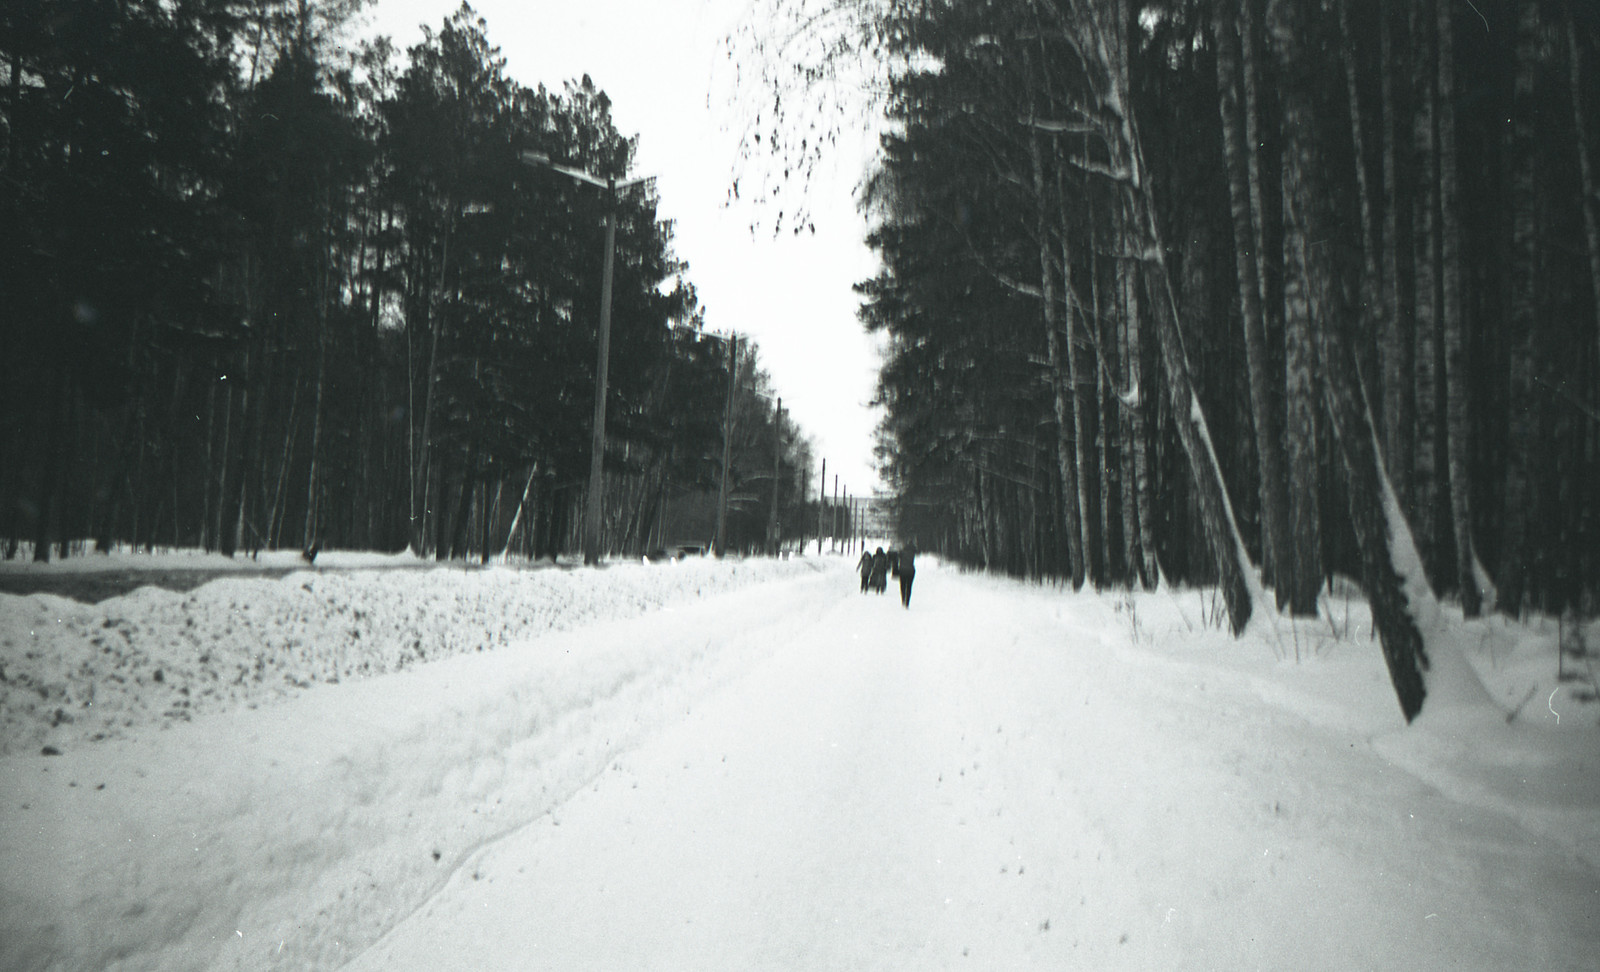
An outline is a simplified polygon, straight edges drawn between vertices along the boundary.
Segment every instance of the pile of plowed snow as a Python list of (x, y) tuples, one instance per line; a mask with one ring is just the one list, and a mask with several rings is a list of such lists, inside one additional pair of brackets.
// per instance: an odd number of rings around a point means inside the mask
[(612, 564), (604, 569), (415, 567), (405, 569), (305, 570), (277, 578), (221, 577), (184, 594), (148, 586), (92, 605), (49, 594), (0, 595), (0, 753), (58, 753), (95, 741), (129, 736), (206, 713), (279, 701), (310, 686), (402, 671), (419, 662), (490, 649), (598, 621), (632, 617), (667, 604), (815, 571), (815, 560), (718, 560), (694, 558), (670, 564)]

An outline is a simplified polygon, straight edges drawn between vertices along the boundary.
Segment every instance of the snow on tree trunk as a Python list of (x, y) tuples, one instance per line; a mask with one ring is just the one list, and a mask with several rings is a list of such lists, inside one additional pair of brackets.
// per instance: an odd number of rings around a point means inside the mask
[[(1068, 439), (1071, 420), (1063, 372), (1061, 327), (1058, 317), (1064, 306), (1056, 301), (1050, 248), (1049, 223), (1039, 132), (1036, 127), (1029, 127), (1029, 148), (1035, 201), (1043, 312), (1053, 409), (1056, 422), (1055, 455), (1062, 488), (1062, 526), (1066, 536), (1074, 589), (1082, 586), (1084, 577), (1083, 554), (1079, 525), (1080, 509), (1078, 502), (1078, 471)], [(1064, 272), (1070, 276), (1071, 268), (1067, 263)], [(1070, 286), (1070, 279), (1063, 284)]]
[(1142, 529), (1147, 525), (1140, 516), (1140, 467), (1145, 465), (1142, 454), (1143, 426), (1141, 408), (1141, 392), (1138, 375), (1139, 305), (1135, 280), (1137, 271), (1125, 261), (1118, 261), (1118, 278), (1122, 313), (1118, 336), (1118, 360), (1122, 387), (1118, 394), (1122, 406), (1123, 425), (1121, 469), (1123, 546), (1128, 585), (1149, 587), (1154, 581), (1144, 566), (1144, 552), (1147, 541)]
[(1149, 459), (1149, 447), (1146, 435), (1145, 410), (1147, 400), (1143, 392), (1142, 365), (1143, 355), (1141, 341), (1137, 286), (1130, 288), (1131, 301), (1129, 326), (1127, 367), (1130, 378), (1130, 436), (1132, 440), (1135, 499), (1139, 540), (1139, 580), (1144, 590), (1153, 590), (1158, 582), (1159, 572), (1155, 552), (1154, 492)]
[(1106, 119), (1104, 133), (1109, 164), (1079, 159), (1080, 168), (1110, 176), (1121, 211), (1128, 215), (1142, 270), (1140, 274), (1157, 338), (1166, 387), (1193, 482), (1233, 633), (1245, 631), (1257, 603), (1265, 604), (1259, 581), (1239, 534), (1220, 467), (1192, 381), (1155, 204), (1133, 111), (1128, 33), (1131, 23), (1126, 4), (1073, 3), (1049, 10), (1060, 27), (1068, 33), (1091, 79), (1094, 101), (1091, 117)]
[(1349, 341), (1339, 325), (1320, 328), (1325, 403), (1346, 472), (1350, 520), (1360, 551), (1362, 581), (1391, 680), (1404, 718), (1409, 724), (1423, 711), (1425, 702), (1432, 709), (1492, 710), (1494, 705), (1446, 627), (1404, 515), (1385, 470), (1367, 398), (1361, 386)]
[[(1409, 619), (1420, 635), (1423, 691), (1430, 716), (1443, 711), (1498, 712), (1482, 682), (1467, 660), (1459, 641), (1449, 628), (1428, 581), (1420, 556), (1376, 450), (1376, 440), (1370, 434), (1369, 414), (1367, 436), (1382, 492), (1383, 511), (1388, 530), (1388, 549), (1396, 572), (1402, 580), (1402, 590)], [(1407, 721), (1417, 717), (1412, 712)]]
[(1069, 383), (1072, 408), (1073, 460), (1076, 513), (1075, 518), (1079, 533), (1078, 543), (1082, 573), (1075, 573), (1073, 580), (1075, 589), (1081, 587), (1087, 574), (1092, 576), (1093, 540), (1087, 479), (1088, 472), (1084, 438), (1089, 404), (1084, 390), (1073, 326), (1077, 301), (1073, 294), (1072, 266), (1068, 228), (1066, 224), (1064, 194), (1060, 192), (1061, 170), (1057, 167), (1058, 199), (1062, 209), (1061, 243), (1062, 251), (1062, 265), (1065, 269), (1063, 283), (1065, 332), (1061, 350), (1065, 353), (1067, 379)]

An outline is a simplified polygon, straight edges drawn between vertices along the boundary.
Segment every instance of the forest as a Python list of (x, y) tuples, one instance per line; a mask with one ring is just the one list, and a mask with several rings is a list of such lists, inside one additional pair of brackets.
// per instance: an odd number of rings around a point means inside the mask
[[(586, 76), (554, 91), (517, 84), (476, 13), (466, 5), (402, 56), (386, 39), (356, 39), (351, 25), (364, 0), (17, 0), (0, 5), (0, 336), (0, 550), (43, 559), (92, 548), (178, 546), (241, 554), (265, 548), (404, 550), (442, 559), (552, 556), (576, 549), (587, 490), (607, 192), (529, 161), (529, 153), (604, 180), (628, 177), (637, 145), (614, 128), (607, 96)], [(658, 218), (653, 183), (615, 192), (615, 277), (607, 406), (602, 541), (607, 552), (641, 555), (687, 540), (706, 543), (727, 447), (730, 473), (726, 547), (756, 550), (768, 545), (775, 501), (789, 537), (817, 522), (805, 509), (811, 450), (800, 429), (779, 413), (753, 344), (706, 331), (687, 265), (673, 256), (671, 223)]]
[(890, 340), (879, 393), (887, 414), (880, 447), (902, 532), (963, 561), (1099, 587), (1174, 582), (1237, 584), (1237, 563), (1260, 572), (1280, 608), (1311, 615), (1333, 576), (1363, 577), (1363, 529), (1391, 489), (1434, 591), (1457, 599), (1465, 613), (1600, 609), (1600, 244), (1593, 156), (1600, 101), (1600, 7), (1575, 0), (1467, 3), (1463, 0), (1217, 0), (1141, 3), (1119, 0), (895, 0), (858, 5), (840, 42), (890, 65), (885, 95), (890, 122), (866, 202), (883, 271), (861, 285), (863, 322)]
[(1600, 96), (1600, 6), (1575, 0), (772, 0), (776, 25), (741, 33), (728, 49), (768, 55), (745, 157), (806, 179), (863, 111), (849, 89), (866, 87), (888, 118), (863, 203), (882, 270), (859, 285), (862, 322), (888, 342), (877, 396), (885, 411), (878, 450), (901, 536), (962, 562), (1082, 587), (1215, 584), (1235, 633), (1261, 608), (1310, 616), (1341, 575), (1365, 591), (1406, 718), (1422, 706), (1439, 596), (1452, 599), (1466, 616), (1600, 610), (1600, 239), (1593, 157)]

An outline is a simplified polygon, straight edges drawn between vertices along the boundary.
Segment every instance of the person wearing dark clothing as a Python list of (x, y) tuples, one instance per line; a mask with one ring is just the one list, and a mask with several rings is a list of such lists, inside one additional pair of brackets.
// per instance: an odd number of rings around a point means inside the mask
[(871, 553), (863, 549), (862, 555), (857, 564), (861, 585), (860, 590), (864, 593), (868, 591), (871, 580), (873, 557)]
[(870, 585), (873, 590), (881, 594), (886, 590), (886, 578), (888, 567), (888, 558), (883, 548), (878, 546), (872, 557)]
[(915, 554), (914, 546), (908, 546), (899, 552), (898, 565), (898, 578), (902, 603), (904, 607), (909, 608), (909, 602), (915, 574), (914, 558)]

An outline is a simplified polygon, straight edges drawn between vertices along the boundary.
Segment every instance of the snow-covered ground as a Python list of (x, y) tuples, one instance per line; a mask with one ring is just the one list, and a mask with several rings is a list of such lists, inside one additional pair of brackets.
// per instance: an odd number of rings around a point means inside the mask
[[(278, 552), (251, 559), (181, 551), (154, 556), (125, 553), (71, 558), (45, 565), (19, 561), (0, 563), (0, 572), (35, 578), (42, 573), (71, 584), (85, 573), (220, 576), (196, 589), (178, 592), (151, 586), (96, 604), (82, 604), (58, 595), (0, 596), (0, 754), (68, 749), (217, 711), (275, 701), (315, 685), (396, 672), (431, 659), (485, 651), (599, 620), (633, 616), (668, 603), (774, 578), (814, 572), (816, 565), (801, 561), (687, 559), (655, 569), (629, 564), (604, 573), (544, 566), (525, 568), (440, 566), (405, 555), (328, 552), (309, 570), (296, 552)], [(286, 576), (264, 579), (251, 573), (286, 572)]]
[[(921, 565), (910, 612), (891, 596), (859, 595), (848, 562), (824, 560), (611, 566), (604, 570), (307, 571), (278, 579), (220, 579), (182, 595), (145, 591), (86, 607), (50, 595), (0, 596), (5, 738), (27, 737), (0, 761), (0, 968), (705, 969), (937, 968), (1592, 969), (1600, 952), (1600, 713), (1587, 682), (1556, 682), (1555, 622), (1451, 621), (1452, 633), (1502, 708), (1447, 712), (1404, 726), (1360, 600), (1331, 598), (1325, 619), (1231, 639), (1215, 623), (1215, 593), (1076, 594)], [(168, 716), (177, 678), (189, 687), (189, 717)]]

